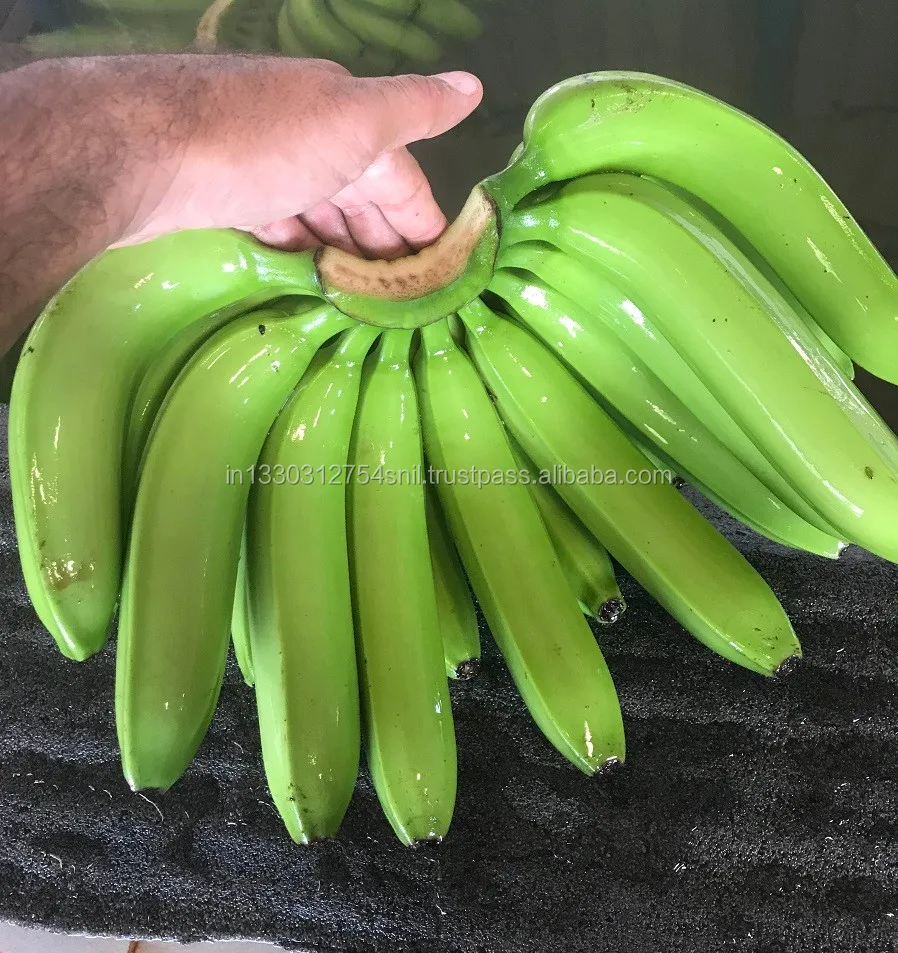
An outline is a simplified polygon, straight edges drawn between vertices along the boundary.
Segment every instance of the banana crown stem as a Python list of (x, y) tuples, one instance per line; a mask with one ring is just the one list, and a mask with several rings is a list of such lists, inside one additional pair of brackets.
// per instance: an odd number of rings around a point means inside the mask
[(362, 322), (386, 328), (413, 329), (441, 320), (480, 293), (492, 278), (499, 244), (499, 228), (495, 203), (486, 189), (476, 186), (458, 217), (434, 244), (414, 254), (393, 261), (361, 259), (336, 248), (325, 248), (318, 253), (316, 264), (321, 292), (335, 307)]

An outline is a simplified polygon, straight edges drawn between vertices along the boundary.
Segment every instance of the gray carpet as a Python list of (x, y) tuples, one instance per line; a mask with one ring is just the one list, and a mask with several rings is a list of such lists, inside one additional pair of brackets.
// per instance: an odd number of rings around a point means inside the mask
[(230, 663), (218, 715), (193, 767), (169, 795), (149, 801), (129, 792), (120, 776), (113, 723), (113, 650), (81, 666), (62, 659), (36, 620), (23, 590), (12, 533), (5, 457), (0, 482), (0, 694), (0, 918), (74, 931), (177, 938), (238, 937), (265, 939), (302, 949), (353, 951), (578, 951), (628, 953), (737, 950), (791, 953), (898, 949), (898, 710), (895, 641), (898, 569), (851, 549), (838, 563), (795, 555), (722, 522), (780, 595), (802, 639), (807, 660), (786, 680), (766, 680), (717, 659), (685, 634), (628, 580), (623, 580), (630, 612), (600, 638), (620, 693), (628, 731), (628, 764), (608, 779), (588, 781), (549, 747), (530, 721), (489, 641), (482, 675), (454, 688), (460, 758), (460, 791), (454, 825), (445, 844), (412, 849), (399, 847), (381, 815), (369, 781), (363, 777), (339, 839), (302, 849), (287, 838), (265, 792), (251, 693)]

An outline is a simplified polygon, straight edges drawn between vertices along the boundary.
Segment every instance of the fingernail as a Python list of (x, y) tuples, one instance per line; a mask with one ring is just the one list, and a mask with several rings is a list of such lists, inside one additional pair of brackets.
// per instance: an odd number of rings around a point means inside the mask
[(461, 94), (467, 96), (478, 94), (481, 90), (481, 82), (473, 75), (463, 71), (452, 71), (436, 74), (432, 77), (437, 79), (451, 86)]

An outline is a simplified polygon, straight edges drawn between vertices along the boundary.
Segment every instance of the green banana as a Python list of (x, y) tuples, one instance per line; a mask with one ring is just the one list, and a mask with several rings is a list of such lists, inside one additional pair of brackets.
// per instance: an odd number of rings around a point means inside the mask
[(368, 763), (380, 803), (393, 829), (403, 843), (443, 838), (451, 823), (456, 791), (456, 747), (427, 534), (420, 425), (414, 382), (408, 362), (413, 331), (390, 331), (384, 335), (380, 348), (365, 368), (352, 442), (348, 499), (351, 577)]
[(40, 618), (67, 657), (82, 660), (104, 646), (119, 593), (123, 544), (122, 453), (131, 397), (154, 353), (168, 338), (206, 314), (224, 308), (236, 313), (297, 288), (317, 288), (312, 258), (269, 250), (245, 234), (223, 231), (186, 231), (151, 242), (106, 253), (82, 270), (53, 299), (34, 326), (23, 349), (12, 389), (9, 425), (10, 472), (20, 557), (29, 594)]
[(481, 649), (475, 609), (466, 578), (454, 545), (441, 513), (435, 490), (431, 486), (426, 493), (426, 508), (428, 535), (442, 642), (447, 674), (454, 679), (468, 679), (479, 671)]
[(132, 399), (129, 418), (126, 428), (122, 465), (124, 499), (129, 511), (136, 495), (139, 476), (140, 462), (158, 412), (180, 372), (200, 346), (218, 330), (236, 316), (233, 307), (220, 309), (189, 324), (168, 340), (157, 350), (143, 376)]
[(508, 167), (489, 181), (489, 188), (507, 210), (535, 187), (600, 171), (633, 172), (672, 182), (710, 204), (754, 246), (822, 328), (858, 363), (884, 379), (898, 382), (898, 280), (833, 191), (803, 157), (776, 134), (744, 113), (683, 84), (642, 73), (611, 72), (587, 74), (558, 84), (533, 103), (525, 123), (523, 153)]
[(247, 569), (247, 538), (245, 529), (242, 537), (236, 579), (234, 600), (232, 610), (231, 639), (237, 663), (246, 685), (253, 687), (255, 683), (255, 672), (253, 660), (250, 629)]
[(570, 509), (551, 485), (542, 482), (540, 473), (514, 438), (510, 436), (509, 441), (518, 467), (530, 490), (550, 537), (562, 568), (576, 596), (582, 611), (604, 625), (619, 621), (627, 606), (618, 586), (611, 560), (607, 552)]
[(600, 651), (564, 575), (530, 491), (522, 482), (509, 479), (477, 480), (476, 475), (516, 473), (515, 461), (497, 414), (469, 358), (456, 346), (447, 321), (425, 327), (415, 365), (427, 457), (442, 506), (472, 586), (521, 696), (541, 730), (557, 750), (587, 775), (624, 759), (625, 749), (622, 719), (613, 682)]
[(855, 375), (855, 368), (850, 358), (818, 324), (760, 254), (732, 224), (701, 199), (671, 183), (658, 180), (659, 184), (692, 206), (704, 221), (697, 231), (706, 233), (706, 245), (716, 251), (714, 239), (723, 238), (723, 244), (730, 246), (728, 250), (731, 255), (733, 247), (753, 266), (766, 282), (773, 286), (794, 313), (814, 334), (844, 375), (851, 380)]
[[(803, 520), (774, 495), (628, 348), (605, 322), (592, 317), (559, 292), (535, 279), (529, 272), (502, 270), (496, 273), (490, 287), (512, 313), (559, 356), (599, 398), (605, 408), (628, 430), (636, 432), (641, 447), (647, 441), (655, 459), (684, 475), (703, 492), (739, 520), (769, 538), (809, 552), (836, 558), (845, 544)], [(508, 265), (528, 265), (541, 255), (522, 244), (511, 247), (505, 260)], [(609, 297), (600, 301), (593, 296), (590, 307), (607, 312), (620, 306), (624, 296), (608, 284)]]
[(318, 305), (293, 317), (255, 312), (231, 322), (210, 338), (179, 375), (157, 419), (144, 457), (123, 582), (118, 635), (116, 687), (116, 719), (124, 774), (132, 788), (168, 788), (181, 776), (202, 741), (217, 701), (228, 647), (239, 555), (249, 484), (267, 432), (321, 343), (352, 322), (328, 305)]
[(358, 770), (360, 736), (357, 674), (346, 531), (346, 471), (363, 361), (379, 330), (361, 326), (345, 333), (328, 361), (316, 369), (311, 366), (270, 432), (260, 456), (260, 475), (251, 491), (248, 512), (248, 569), (252, 654), (256, 675), (256, 692), (262, 750), (270, 792), (293, 840), (303, 843), (336, 833), (351, 798)]
[[(608, 174), (581, 178), (565, 186), (557, 196), (540, 209), (530, 209), (505, 224), (512, 235), (546, 238), (601, 269), (641, 308), (652, 314), (664, 335), (705, 382), (720, 403), (784, 477), (842, 537), (888, 559), (898, 559), (898, 475), (886, 458), (895, 454), (880, 428), (875, 439), (860, 429), (877, 418), (854, 414), (831, 399), (830, 386), (849, 393), (851, 387), (817, 342), (772, 290), (764, 301), (749, 290), (681, 224), (643, 196), (650, 190), (664, 194), (660, 186), (644, 179), (637, 188), (632, 176)], [(668, 192), (656, 201), (678, 201)], [(596, 221), (601, 221), (601, 236), (594, 235)]]
[(443, 35), (469, 41), (477, 38), (481, 34), (483, 27), (479, 16), (471, 10), (460, 0), (421, 0), (414, 18), (415, 22), (425, 29), (434, 32), (439, 36)]
[[(247, 564), (247, 528), (243, 534), (237, 572), (234, 602), (232, 613), (231, 634), (235, 657), (246, 684), (252, 687), (255, 683), (255, 674), (252, 651), (250, 610), (248, 595)], [(304, 375), (304, 380), (313, 376), (331, 359), (332, 349), (324, 346), (314, 355)]]
[(204, 40), (209, 37), (208, 48), (215, 49), (223, 46), (258, 52), (269, 52), (278, 48), (277, 17), (283, 5), (282, 0), (232, 0), (224, 10), (216, 11), (213, 5), (201, 21), (197, 30), (197, 46), (202, 49), (205, 45)]
[(383, 16), (377, 8), (373, 8), (364, 0), (322, 0), (329, 8), (335, 19), (355, 35), (366, 48), (368, 44), (394, 52), (399, 56), (417, 63), (434, 63), (439, 59), (442, 51), (438, 42), (411, 20), (401, 20)]
[(601, 322), (614, 332), (622, 345), (638, 359), (701, 423), (713, 436), (719, 445), (727, 448), (777, 499), (826, 536), (835, 537), (839, 535), (775, 468), (710, 391), (704, 382), (665, 337), (653, 315), (642, 307), (587, 261), (575, 258), (545, 241), (521, 241), (512, 245), (501, 254), (499, 267), (526, 270), (558, 294), (564, 288), (565, 297), (580, 302), (594, 320), (583, 322), (586, 327)]
[(421, 0), (367, 0), (368, 5), (376, 8), (385, 15), (396, 19), (405, 20), (412, 18), (420, 5)]
[[(283, 42), (286, 35), (302, 48), (309, 48), (315, 56), (332, 59), (356, 71), (362, 71), (377, 75), (391, 72), (395, 65), (395, 56), (391, 50), (378, 49), (372, 38), (364, 34), (355, 33), (344, 24), (326, 0), (286, 0), (279, 23), (279, 36)], [(285, 25), (292, 27), (292, 38)]]
[(315, 58), (321, 55), (300, 39), (299, 31), (294, 27), (293, 18), (285, 0), (279, 11), (277, 19), (277, 34), (278, 44), (282, 52), (298, 58)]
[[(784, 295), (778, 291), (783, 285), (766, 264), (761, 269), (754, 265), (753, 256), (746, 255), (729, 237), (733, 228), (723, 231), (680, 195), (655, 182), (639, 180), (635, 186), (635, 196), (682, 226), (721, 261), (725, 266), (775, 318), (783, 334), (793, 340), (793, 345), (801, 354), (826, 390), (870, 443), (888, 460), (894, 469), (898, 469), (898, 439), (852, 383), (854, 368), (850, 360), (807, 315), (806, 311), (787, 288)], [(623, 183), (633, 186), (633, 177), (616, 177)], [(798, 308), (797, 313), (790, 303), (794, 301)]]
[(529, 457), (542, 468), (562, 467), (575, 478), (556, 483), (558, 492), (589, 529), (632, 576), (693, 635), (717, 653), (753, 671), (770, 675), (801, 650), (781, 605), (755, 570), (672, 486), (662, 481), (640, 482), (640, 474), (648, 469), (648, 461), (559, 361), (535, 337), (512, 321), (498, 317), (478, 299), (459, 312), (468, 330), (468, 350), (495, 399), (502, 417)]

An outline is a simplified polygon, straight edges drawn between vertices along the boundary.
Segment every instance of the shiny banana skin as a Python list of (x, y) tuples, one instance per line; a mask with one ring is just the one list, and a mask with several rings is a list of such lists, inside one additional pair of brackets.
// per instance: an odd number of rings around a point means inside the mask
[(245, 683), (251, 687), (255, 685), (255, 678), (250, 631), (247, 570), (246, 529), (242, 537), (236, 578), (234, 600), (232, 609), (231, 632), (231, 639), (237, 663)]
[(411, 20), (403, 20), (385, 17), (375, 8), (370, 7), (365, 0), (324, 0), (337, 20), (358, 37), (361, 42), (395, 52), (399, 57), (408, 59), (416, 63), (429, 64), (438, 61), (442, 51), (440, 44), (428, 33)]
[(84, 268), (53, 299), (31, 330), (19, 361), (11, 397), (9, 427), (10, 472), (20, 557), (29, 594), (40, 618), (65, 656), (83, 661), (105, 645), (119, 593), (124, 542), (122, 472), (123, 444), (133, 393), (158, 347), (186, 326), (216, 310), (233, 308), (235, 315), (303, 284), (301, 256), (276, 252), (237, 232), (186, 231), (148, 243), (108, 252)]
[(525, 477), (564, 572), (583, 612), (602, 624), (610, 624), (618, 621), (625, 611), (626, 603), (619, 589), (611, 560), (607, 552), (570, 509), (551, 485), (540, 481), (540, 473), (512, 436), (508, 438), (520, 471)]
[(481, 648), (476, 614), (466, 577), (450, 534), (443, 518), (435, 489), (429, 486), (426, 495), (426, 506), (428, 537), (447, 676), (454, 679), (468, 679), (479, 672)]
[(124, 775), (133, 789), (170, 787), (183, 773), (202, 741), (217, 702), (229, 640), (238, 563), (250, 481), (268, 430), (321, 344), (352, 323), (328, 305), (319, 305), (295, 316), (249, 314), (225, 326), (203, 345), (178, 377), (157, 419), (143, 461), (124, 576), (118, 631), (116, 690), (116, 720)]
[(699, 197), (730, 222), (764, 258), (814, 318), (849, 356), (874, 374), (896, 383), (898, 372), (898, 279), (833, 191), (799, 153), (763, 124), (704, 93), (673, 81), (641, 73), (609, 72), (588, 74), (562, 82), (543, 94), (531, 107), (525, 123), (523, 152), (509, 168), (494, 177), (495, 191), (508, 208), (537, 186), (601, 171), (638, 173), (671, 182)]
[(360, 748), (359, 691), (349, 575), (346, 514), (346, 471), (363, 361), (380, 332), (361, 325), (344, 333), (329, 360), (317, 369), (311, 367), (272, 428), (260, 456), (260, 477), (250, 492), (247, 522), (250, 631), (262, 752), (269, 789), (291, 837), (300, 844), (336, 834), (350, 801), (357, 778)]
[(689, 204), (698, 214), (700, 225), (697, 231), (706, 233), (706, 246), (715, 250), (715, 240), (723, 236), (723, 243), (730, 246), (729, 251), (731, 255), (733, 247), (737, 250), (736, 255), (746, 258), (766, 282), (773, 286), (777, 293), (784, 299), (788, 306), (816, 337), (845, 377), (854, 380), (855, 368), (850, 358), (818, 324), (755, 248), (720, 214), (696, 196), (668, 182), (659, 182), (664, 188)]
[[(852, 383), (854, 369), (849, 359), (827, 337), (824, 331), (806, 319), (807, 313), (787, 288), (784, 296), (780, 291), (782, 284), (765, 264), (761, 269), (729, 236), (731, 230), (724, 231), (681, 196), (655, 182), (629, 176), (615, 176), (614, 181), (634, 192), (635, 196), (682, 226), (721, 261), (729, 271), (776, 320), (785, 336), (789, 338), (823, 386), (863, 435), (894, 468), (898, 470), (898, 439)], [(793, 300), (798, 305), (799, 313), (792, 306)], [(834, 354), (827, 342), (835, 348)], [(848, 370), (842, 367), (848, 361)]]
[[(827, 537), (838, 537), (839, 533), (809, 504), (768, 460), (708, 388), (706, 384), (662, 332), (656, 316), (619, 287), (588, 260), (580, 259), (544, 241), (519, 241), (503, 251), (499, 260), (500, 267), (523, 270), (537, 277), (542, 284), (581, 306), (594, 320), (589, 322), (574, 314), (574, 319), (587, 328), (600, 322), (615, 333), (620, 342), (710, 433), (718, 446), (723, 446), (767, 488), (773, 496)], [(534, 225), (541, 220), (542, 209), (529, 211), (526, 221)], [(577, 367), (581, 375), (589, 368)], [(757, 525), (768, 525), (770, 521), (762, 520)], [(514, 227), (517, 212), (508, 228)], [(742, 521), (750, 524), (752, 517)]]
[(442, 839), (451, 824), (456, 792), (457, 770), (455, 738), (428, 540), (423, 479), (423, 453), (415, 383), (408, 363), (413, 331), (388, 331), (365, 367), (349, 458), (348, 520), (353, 603), (365, 741), (369, 768), (382, 808), (396, 835), (404, 844)]
[(621, 714), (611, 675), (562, 569), (538, 510), (526, 485), (518, 479), (491, 480), (480, 485), (464, 474), (501, 472), (507, 475), (517, 474), (516, 460), (507, 441), (501, 421), (471, 361), (455, 343), (446, 321), (425, 327), (415, 365), (427, 457), (444, 512), (472, 587), (522, 698), (540, 729), (553, 746), (588, 776), (625, 759), (625, 743)]
[[(787, 660), (800, 655), (800, 647), (786, 615), (770, 588), (739, 552), (667, 482), (628, 482), (628, 474), (650, 469), (648, 461), (592, 397), (538, 339), (512, 321), (500, 318), (477, 300), (460, 311), (468, 332), (468, 350), (493, 395), (505, 423), (533, 462), (546, 471), (560, 465), (573, 474), (587, 477), (557, 483), (558, 493), (618, 562), (683, 626), (713, 651), (757, 673), (774, 674)], [(616, 482), (589, 478), (593, 467), (616, 474)]]
[[(780, 500), (643, 364), (603, 321), (597, 320), (555, 289), (545, 285), (528, 272), (503, 269), (496, 273), (490, 287), (510, 312), (555, 352), (598, 397), (611, 415), (621, 417), (638, 436), (640, 445), (647, 441), (653, 454), (742, 522), (771, 539), (813, 553), (837, 558), (845, 544), (802, 519)], [(606, 286), (614, 293), (600, 304), (594, 296), (589, 302), (593, 308), (614, 309), (623, 298), (612, 286)], [(527, 250), (521, 245), (512, 248), (507, 260), (527, 263)]]
[(129, 511), (136, 493), (141, 459), (158, 412), (179, 374), (199, 347), (217, 331), (235, 317), (232, 308), (225, 308), (211, 313), (188, 325), (163, 344), (153, 357), (140, 382), (132, 399), (126, 432), (122, 467), (125, 501)]
[[(524, 213), (534, 223), (541, 219), (540, 233), (552, 234), (556, 246), (593, 263), (657, 322), (663, 334), (703, 380), (727, 411), (782, 475), (842, 537), (890, 560), (898, 560), (898, 474), (884, 456), (888, 451), (869, 441), (856, 422), (832, 397), (813, 365), (825, 361), (834, 374), (839, 372), (813, 337), (772, 293), (763, 303), (744, 287), (725, 265), (679, 223), (639, 196), (628, 176), (603, 175), (575, 180), (544, 206)], [(594, 222), (601, 221), (601, 236), (595, 234)]]

